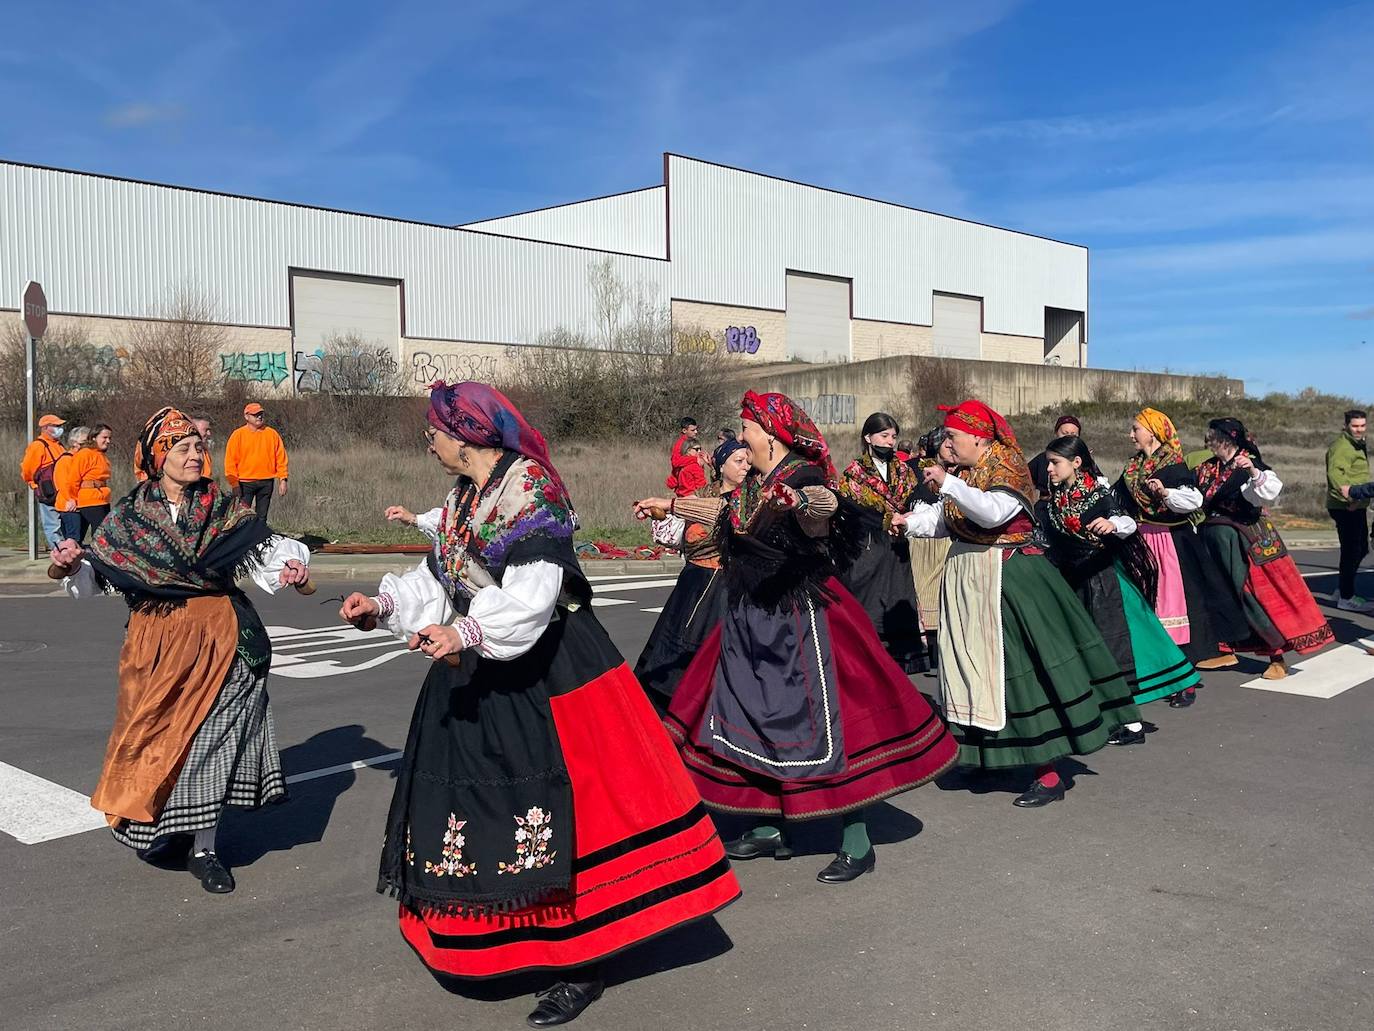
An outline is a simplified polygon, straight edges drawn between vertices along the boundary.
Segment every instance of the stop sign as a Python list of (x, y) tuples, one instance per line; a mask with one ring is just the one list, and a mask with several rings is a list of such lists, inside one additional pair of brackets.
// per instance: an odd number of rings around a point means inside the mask
[(39, 282), (29, 281), (26, 285), (23, 293), (21, 307), (25, 325), (30, 335), (35, 338), (41, 338), (45, 334), (48, 323), (48, 307), (44, 292)]

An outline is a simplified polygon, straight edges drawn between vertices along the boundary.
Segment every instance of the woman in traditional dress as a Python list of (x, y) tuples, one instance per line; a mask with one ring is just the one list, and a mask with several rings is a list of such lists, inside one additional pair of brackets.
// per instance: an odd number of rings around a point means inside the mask
[[(940, 591), (944, 568), (950, 545), (950, 537), (908, 538), (913, 577), (918, 603), (921, 627), (925, 637), (928, 664), (933, 668), (938, 662), (938, 646)], [(939, 425), (921, 437), (917, 446), (918, 452), (909, 463), (918, 480), (913, 502), (939, 504), (939, 496), (924, 479), (923, 470), (939, 463), (949, 470), (957, 467), (943, 425)]]
[(399, 897), (401, 934), (430, 970), (463, 978), (485, 978), (534, 969), (558, 970), (561, 978), (528, 1017), (533, 1027), (558, 1025), (573, 1019), (603, 992), (599, 961), (651, 937), (716, 912), (740, 894), (712, 822), (642, 689), (593, 613), (590, 587), (573, 551), (573, 505), (542, 438), (499, 391), (481, 383), (432, 386), (428, 416), (429, 448), (445, 471), (460, 478), (446, 500), (435, 549), (413, 571), (383, 578), (377, 597), (351, 594), (341, 609), (342, 619), (368, 629), (378, 624), (435, 660), (417, 700), (386, 828), (377, 890)]
[[(1159, 580), (1153, 604), (1162, 625), (1198, 669), (1207, 670), (1237, 665), (1237, 659), (1222, 647), (1224, 641), (1244, 638), (1249, 628), (1219, 567), (1196, 532), (1194, 518), (1203, 505), (1194, 475), (1187, 467), (1174, 424), (1164, 413), (1146, 407), (1135, 417), (1129, 434), (1138, 451), (1128, 462), (1115, 487), (1128, 512), (1138, 522), (1140, 534), (1155, 556)], [(1196, 700), (1192, 687), (1170, 697), (1170, 707), (1188, 707)]]
[(835, 576), (838, 545), (829, 535), (838, 503), (828, 446), (806, 413), (784, 394), (747, 392), (742, 402), (743, 433), (755, 472), (728, 498), (645, 499), (636, 505), (643, 518), (669, 510), (686, 520), (717, 529), (727, 596), (726, 615), (703, 643), (678, 684), (666, 723), (708, 808), (757, 818), (760, 823), (725, 847), (732, 859), (790, 856), (782, 824), (842, 814), (845, 829), (839, 854), (817, 876), (824, 883), (846, 883), (875, 868), (875, 857), (863, 813), (874, 802), (929, 781), (953, 763), (955, 747), (942, 722), (882, 647), (871, 620)]
[(1289, 650), (1304, 654), (1321, 649), (1334, 640), (1334, 633), (1319, 609), (1264, 507), (1277, 501), (1283, 483), (1263, 460), (1260, 449), (1239, 420), (1227, 418), (1210, 421), (1206, 441), (1214, 456), (1195, 470), (1206, 516), (1200, 532), (1209, 552), (1228, 575), (1229, 601), (1243, 610), (1250, 629), (1250, 640), (1230, 643), (1251, 648), (1270, 659), (1262, 677), (1272, 680), (1287, 677), (1284, 653)]
[(266, 688), (271, 656), (269, 638), (254, 608), (235, 583), (245, 574), (270, 595), (282, 586), (307, 584), (309, 550), (300, 542), (273, 534), (251, 507), (202, 476), (204, 445), (192, 422), (170, 406), (153, 415), (140, 437), (137, 450), (148, 478), (120, 500), (96, 529), (88, 551), (70, 539), (52, 552), (52, 561), (72, 597), (85, 598), (107, 591), (121, 593), (131, 609), (122, 651), (116, 719), (91, 805), (106, 814), (115, 838), (145, 858), (182, 859), (207, 892), (230, 893), (236, 884), (215, 850), (216, 828), (226, 807), (250, 809), (285, 800), (286, 792)]
[(892, 517), (908, 510), (919, 483), (918, 475), (904, 462), (896, 459), (895, 444), (900, 428), (895, 418), (884, 412), (875, 412), (866, 419), (861, 432), (862, 454), (845, 468), (838, 485), (838, 495), (853, 502), (860, 514), (865, 540), (862, 553), (840, 573), (840, 580), (864, 608), (889, 654), (906, 673), (919, 672), (926, 668), (919, 613), (911, 567), (910, 550), (905, 539), (890, 532)]
[(895, 521), (910, 536), (952, 536), (942, 587), (939, 677), (944, 713), (959, 744), (959, 764), (984, 769), (1032, 768), (1032, 783), (1013, 803), (1021, 807), (1039, 807), (1063, 798), (1065, 790), (1053, 763), (1069, 755), (1088, 755), (1104, 746), (1115, 729), (1140, 719), (1125, 679), (1086, 610), (1038, 546), (1032, 514), (1032, 485), (1027, 464), (1013, 431), (1002, 416), (980, 401), (969, 400), (947, 411), (945, 425), (961, 474), (953, 475), (937, 464), (923, 474), (941, 495), (941, 505), (916, 504), (910, 514)]
[[(696, 523), (689, 524), (679, 516), (669, 515), (653, 524), (657, 542), (680, 549), (687, 560), (670, 596), (665, 603), (635, 667), (635, 676), (658, 708), (665, 711), (682, 674), (707, 635), (724, 614), (725, 601), (719, 551), (712, 528)], [(742, 441), (732, 438), (721, 443), (712, 455), (717, 482), (696, 492), (702, 498), (724, 497), (739, 489), (750, 469), (748, 450)]]
[[(1080, 436), (1066, 435), (1050, 443), (1045, 452), (1048, 483), (1045, 505), (1048, 555), (1078, 595), (1126, 677), (1137, 707), (1197, 686), (1201, 676), (1164, 629), (1146, 599), (1155, 597), (1158, 573), (1153, 554), (1138, 534), (1136, 521), (1125, 513), (1121, 501), (1102, 474)], [(1145, 742), (1144, 724), (1131, 721), (1114, 732), (1107, 742), (1114, 745), (1131, 745)]]

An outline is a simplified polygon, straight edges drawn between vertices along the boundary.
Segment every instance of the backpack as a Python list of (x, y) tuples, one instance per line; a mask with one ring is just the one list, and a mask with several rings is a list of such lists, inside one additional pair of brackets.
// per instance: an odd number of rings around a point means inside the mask
[(42, 505), (54, 505), (57, 497), (57, 489), (54, 480), (54, 474), (57, 461), (66, 456), (65, 452), (56, 459), (52, 459), (50, 449), (45, 445), (44, 450), (46, 456), (51, 460), (40, 464), (34, 475), (36, 500)]

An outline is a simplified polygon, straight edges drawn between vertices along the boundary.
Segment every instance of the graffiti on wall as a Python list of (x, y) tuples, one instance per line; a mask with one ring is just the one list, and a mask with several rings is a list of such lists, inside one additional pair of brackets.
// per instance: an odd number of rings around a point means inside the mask
[(826, 425), (853, 425), (856, 421), (856, 397), (851, 394), (820, 394), (813, 397), (796, 397), (796, 401), (811, 417), (815, 423)]
[(227, 380), (256, 383), (269, 383), (276, 387), (286, 380), (288, 373), (286, 352), (282, 351), (264, 352), (233, 353), (220, 355), (221, 372)]
[(707, 333), (699, 331), (697, 332), (680, 334), (676, 341), (676, 349), (678, 354), (701, 354), (712, 355), (716, 354), (719, 348), (718, 340), (713, 336)]
[(40, 362), (53, 386), (63, 390), (107, 391), (121, 386), (124, 362), (129, 356), (125, 349), (105, 345), (49, 343), (40, 345)]
[(412, 379), (414, 384), (422, 387), (441, 379), (447, 382), (456, 382), (462, 380), (480, 380), (491, 382), (495, 380), (497, 367), (497, 355), (467, 352), (441, 353), (425, 351), (415, 351), (412, 358)]
[(312, 352), (295, 351), (293, 358), (295, 388), (298, 393), (387, 393), (392, 389), (398, 369), (396, 359), (390, 348), (380, 347), (373, 350), (358, 349), (350, 353), (331, 353), (318, 348)]
[(752, 355), (758, 352), (761, 341), (754, 326), (742, 327), (730, 326), (725, 331), (726, 353)]

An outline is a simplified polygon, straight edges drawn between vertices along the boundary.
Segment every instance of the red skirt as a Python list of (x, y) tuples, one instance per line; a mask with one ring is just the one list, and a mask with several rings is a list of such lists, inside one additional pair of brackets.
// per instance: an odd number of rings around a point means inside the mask
[(1285, 649), (1304, 654), (1319, 650), (1334, 641), (1334, 633), (1314, 600), (1310, 591), (1291, 557), (1286, 555), (1263, 564), (1250, 563), (1247, 587), (1285, 641)]
[(738, 767), (696, 744), (697, 732), (708, 711), (721, 649), (721, 628), (711, 631), (682, 677), (665, 722), (706, 805), (716, 811), (779, 817), (792, 820), (819, 818), (861, 809), (879, 800), (926, 783), (954, 765), (958, 746), (937, 714), (885, 650), (869, 617), (853, 596), (833, 577), (825, 586), (836, 600), (818, 613), (827, 621), (834, 661), (847, 762), (845, 771), (825, 779), (801, 781), (776, 780)]
[(534, 907), (508, 914), (471, 916), (424, 914), (400, 906), (401, 934), (430, 969), (465, 978), (492, 977), (529, 969), (574, 967), (591, 963), (725, 907), (741, 894), (713, 824), (643, 690), (623, 663), (578, 689), (551, 699), (552, 712), (572, 788), (575, 854), (569, 904)]

